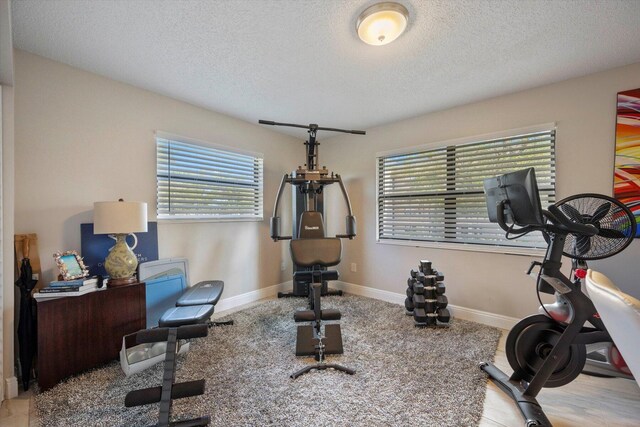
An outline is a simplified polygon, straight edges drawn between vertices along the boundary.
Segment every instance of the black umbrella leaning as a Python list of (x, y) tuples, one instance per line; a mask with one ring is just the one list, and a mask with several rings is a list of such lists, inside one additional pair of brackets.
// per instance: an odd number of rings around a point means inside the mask
[(19, 287), (21, 295), (20, 302), (20, 314), (18, 326), (18, 334), (19, 356), (21, 370), (21, 374), (24, 390), (28, 390), (34, 356), (36, 352), (37, 339), (36, 330), (36, 322), (34, 317), (33, 300), (31, 293), (38, 281), (33, 279), (33, 272), (29, 257), (29, 240), (27, 236), (23, 241), (23, 258), (21, 262), (19, 277), (14, 284)]

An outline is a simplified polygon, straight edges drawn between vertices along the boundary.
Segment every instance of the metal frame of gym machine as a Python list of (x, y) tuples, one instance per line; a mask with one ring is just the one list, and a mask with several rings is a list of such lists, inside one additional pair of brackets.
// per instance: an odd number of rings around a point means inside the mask
[[(349, 130), (325, 127), (321, 127), (316, 124), (304, 125), (263, 120), (259, 120), (260, 124), (276, 126), (282, 126), (306, 129), (310, 137), (303, 143), (306, 147), (306, 163), (298, 168), (290, 174), (285, 174), (281, 181), (275, 202), (270, 225), (271, 238), (275, 240), (288, 240), (298, 238), (300, 216), (303, 212), (313, 210), (321, 213), (324, 220), (324, 187), (331, 184), (338, 183), (346, 203), (348, 211), (347, 222), (347, 234), (335, 237), (354, 239), (355, 233), (355, 220), (352, 213), (350, 201), (340, 175), (329, 172), (326, 166), (319, 168), (318, 155), (318, 149), (319, 143), (316, 138), (317, 130), (365, 135), (366, 131), (358, 130)], [(278, 215), (278, 208), (285, 184), (290, 184), (292, 188), (292, 236), (280, 236), (281, 219)], [(304, 281), (296, 280), (295, 275), (296, 271), (309, 271), (310, 269), (293, 265), (293, 290), (289, 293), (278, 292), (278, 297), (309, 297), (309, 283)], [(322, 296), (331, 295), (342, 295), (342, 291), (329, 289), (327, 282), (323, 281), (321, 292)]]

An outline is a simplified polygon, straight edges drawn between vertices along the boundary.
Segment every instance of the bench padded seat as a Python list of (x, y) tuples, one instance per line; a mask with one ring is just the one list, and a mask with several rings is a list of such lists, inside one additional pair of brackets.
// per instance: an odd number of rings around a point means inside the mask
[(214, 305), (218, 302), (222, 294), (224, 287), (224, 282), (219, 280), (209, 280), (200, 282), (186, 290), (176, 302), (176, 306), (180, 307), (187, 306), (194, 306), (207, 304)]
[(206, 304), (202, 305), (199, 305), (176, 307), (167, 310), (162, 316), (159, 321), (159, 327), (174, 327), (204, 323), (211, 317), (214, 311), (214, 306), (210, 304)]
[[(299, 322), (314, 321), (316, 320), (315, 316), (315, 312), (312, 310), (301, 310), (294, 313), (294, 318), (295, 322)], [(332, 309), (321, 310), (321, 320), (341, 320), (341, 314), (338, 310)]]

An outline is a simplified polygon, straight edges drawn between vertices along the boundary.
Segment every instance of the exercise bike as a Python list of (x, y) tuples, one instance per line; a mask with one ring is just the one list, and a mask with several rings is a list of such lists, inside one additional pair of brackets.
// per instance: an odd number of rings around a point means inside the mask
[[(528, 275), (537, 267), (537, 293), (556, 294), (555, 304), (541, 304), (542, 313), (530, 316), (517, 323), (507, 336), (505, 348), (508, 361), (514, 372), (510, 377), (490, 363), (481, 363), (480, 368), (517, 403), (527, 426), (552, 426), (535, 398), (543, 387), (559, 387), (573, 381), (583, 370), (587, 361), (587, 346), (605, 344), (612, 347), (613, 342), (593, 303), (583, 291), (581, 284), (581, 267), (584, 260), (605, 258), (619, 252), (628, 246), (634, 238), (636, 230), (635, 218), (628, 208), (614, 199), (605, 196), (590, 194), (574, 196), (542, 210), (533, 167), (486, 180), (484, 184), (490, 222), (497, 222), (505, 232), (508, 239), (518, 238), (535, 231), (541, 231), (549, 246), (542, 262), (534, 261), (529, 269)], [(563, 254), (575, 260), (572, 281), (561, 272)]]

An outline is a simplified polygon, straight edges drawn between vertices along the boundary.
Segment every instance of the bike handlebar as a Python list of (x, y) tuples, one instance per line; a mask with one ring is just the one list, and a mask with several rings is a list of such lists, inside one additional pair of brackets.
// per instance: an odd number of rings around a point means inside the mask
[(523, 227), (516, 228), (512, 225), (507, 224), (505, 219), (504, 208), (508, 203), (503, 200), (497, 205), (497, 222), (502, 229), (510, 234), (523, 234), (537, 230), (565, 234), (576, 234), (588, 237), (594, 236), (598, 233), (598, 229), (594, 225), (588, 224), (582, 224), (571, 221), (556, 205), (550, 205), (547, 211), (543, 211), (545, 217), (551, 221), (551, 223), (536, 225), (527, 225)]

